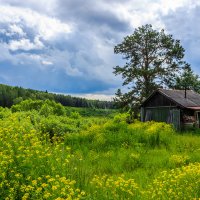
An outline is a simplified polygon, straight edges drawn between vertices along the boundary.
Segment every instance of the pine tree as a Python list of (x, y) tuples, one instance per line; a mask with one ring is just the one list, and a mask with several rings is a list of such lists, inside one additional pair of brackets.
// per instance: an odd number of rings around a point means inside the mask
[(147, 24), (136, 29), (132, 35), (126, 36), (122, 42), (114, 47), (114, 53), (118, 54), (122, 54), (124, 59), (126, 60), (126, 64), (122, 67), (118, 66), (114, 67), (114, 75), (122, 75), (123, 80), (123, 86), (128, 86), (128, 92), (122, 93), (119, 89), (116, 95), (115, 101), (120, 102), (122, 107), (128, 107), (137, 112), (138, 105), (156, 89), (170, 84), (174, 79), (174, 74), (178, 73), (185, 64), (183, 60), (184, 54), (184, 48), (180, 44), (180, 40), (174, 40), (171, 35), (165, 34), (164, 30), (158, 31), (153, 29), (151, 25)]

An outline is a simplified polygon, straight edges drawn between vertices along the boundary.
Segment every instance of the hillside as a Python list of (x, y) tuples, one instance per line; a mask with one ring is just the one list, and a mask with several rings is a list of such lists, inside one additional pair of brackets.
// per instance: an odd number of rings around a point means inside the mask
[(80, 114), (78, 108), (75, 110), (61, 105), (49, 100), (42, 101), (27, 100), (11, 107), (11, 109), (5, 108), (0, 108), (0, 175), (1, 173), (0, 195), (2, 199), (53, 199), (59, 200), (70, 199), (97, 199), (102, 200), (113, 199), (181, 199), (191, 199), (200, 198), (200, 156), (199, 152), (200, 140), (199, 130), (181, 134), (174, 131), (173, 127), (164, 123), (148, 122), (144, 123), (136, 121), (130, 124), (126, 123), (128, 115), (124, 114), (111, 113), (94, 117)]
[(103, 108), (111, 109), (115, 108), (115, 107), (114, 103), (110, 101), (90, 100), (84, 98), (74, 97), (73, 97), (69, 95), (65, 95), (59, 94), (49, 93), (46, 91), (40, 91), (31, 89), (27, 89), (20, 87), (15, 87), (2, 84), (0, 84), (0, 106), (5, 107), (11, 107), (12, 105), (27, 99), (31, 99), (36, 100), (36, 99), (43, 100), (50, 99), (48, 100), (53, 100), (57, 102), (62, 104), (64, 106), (78, 107), (97, 108)]

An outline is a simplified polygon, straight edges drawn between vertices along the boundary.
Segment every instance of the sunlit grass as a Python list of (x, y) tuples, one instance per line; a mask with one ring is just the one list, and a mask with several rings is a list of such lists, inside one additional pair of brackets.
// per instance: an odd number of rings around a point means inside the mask
[(64, 199), (133, 199), (187, 199), (200, 198), (200, 136), (198, 132), (176, 133), (170, 125), (163, 123), (157, 123), (153, 122), (143, 123), (136, 121), (131, 124), (126, 123), (126, 114), (119, 114), (114, 119), (108, 118), (86, 118), (76, 113), (59, 115), (54, 114), (42, 115), (40, 110), (24, 111), (12, 113), (9, 109), (0, 109), (0, 197), (7, 200), (16, 199), (55, 199), (59, 200)]

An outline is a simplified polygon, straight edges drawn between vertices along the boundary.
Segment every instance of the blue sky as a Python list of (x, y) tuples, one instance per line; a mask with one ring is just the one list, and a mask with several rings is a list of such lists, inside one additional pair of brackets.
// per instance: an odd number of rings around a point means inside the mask
[(91, 98), (108, 99), (113, 96), (117, 89), (121, 87), (122, 82), (121, 77), (117, 77), (113, 75), (113, 67), (117, 65), (122, 65), (123, 62), (120, 55), (114, 55), (113, 50), (114, 46), (122, 41), (125, 36), (133, 33), (135, 28), (148, 23), (152, 24), (154, 28), (158, 30), (163, 29), (168, 33), (172, 34), (174, 39), (180, 39), (182, 45), (185, 49), (185, 60), (191, 64), (193, 70), (200, 75), (200, 27), (199, 23), (200, 19), (200, 1), (190, 0), (156, 0), (152, 1), (148, 0), (101, 0), (97, 1), (91, 0), (39, 0), (41, 1), (29, 0), (24, 1), (18, 0), (0, 0), (0, 83), (16, 86), (41, 90), (46, 90), (58, 93), (64, 93)]

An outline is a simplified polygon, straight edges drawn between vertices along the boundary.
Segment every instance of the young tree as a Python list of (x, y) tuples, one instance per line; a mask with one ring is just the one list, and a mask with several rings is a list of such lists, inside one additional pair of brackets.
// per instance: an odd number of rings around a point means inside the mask
[(171, 87), (175, 89), (190, 89), (195, 91), (199, 93), (200, 93), (200, 77), (194, 73), (190, 66), (191, 65), (186, 65), (183, 69), (183, 71), (179, 77), (178, 75), (175, 79), (175, 82), (174, 83)]
[(165, 34), (164, 30), (159, 31), (153, 30), (152, 25), (147, 24), (136, 29), (133, 34), (124, 38), (123, 42), (119, 44), (114, 47), (114, 53), (118, 54), (122, 54), (124, 59), (127, 60), (126, 64), (122, 67), (118, 66), (114, 67), (114, 75), (122, 75), (123, 80), (124, 78), (123, 86), (128, 86), (129, 91), (123, 94), (119, 89), (116, 95), (115, 101), (120, 102), (123, 107), (127, 106), (132, 109), (137, 108), (144, 98), (148, 97), (155, 89), (162, 87), (169, 84), (174, 79), (173, 77), (175, 73), (180, 72), (181, 67), (186, 63), (182, 60), (184, 56), (184, 48), (180, 44), (180, 40), (174, 40), (171, 35)]

